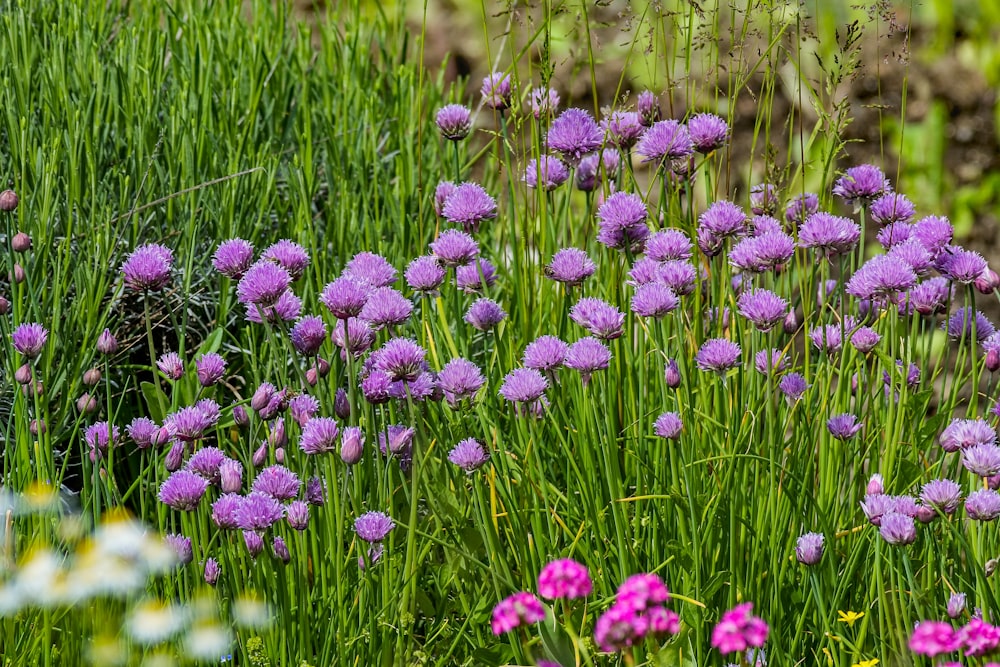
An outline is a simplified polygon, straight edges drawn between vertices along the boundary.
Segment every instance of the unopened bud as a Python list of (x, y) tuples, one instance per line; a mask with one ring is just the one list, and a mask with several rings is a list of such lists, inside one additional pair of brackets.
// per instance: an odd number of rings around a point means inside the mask
[(22, 386), (22, 392), (24, 396), (29, 398), (33, 396), (42, 397), (44, 394), (44, 384), (40, 381), (35, 381), (33, 385), (30, 381)]
[(44, 434), (47, 430), (46, 424), (44, 420), (33, 419), (29, 424), (29, 430), (31, 434), (36, 436), (40, 434)]
[(10, 302), (4, 297), (0, 295), (0, 315), (6, 315), (10, 310)]
[(975, 280), (973, 284), (977, 291), (985, 295), (991, 295), (1000, 285), (1000, 276), (991, 269), (987, 268)]
[(799, 322), (794, 309), (789, 311), (784, 320), (783, 325), (784, 332), (789, 335), (795, 334), (799, 328)]
[(11, 238), (11, 247), (14, 252), (23, 253), (31, 249), (32, 242), (30, 236), (23, 232), (18, 232)]
[(285, 451), (283, 447), (278, 447), (275, 451), (275, 459), (276, 463), (280, 464), (284, 464), (285, 460)]
[(334, 412), (337, 417), (343, 420), (349, 419), (351, 411), (351, 408), (347, 392), (342, 388), (338, 388), (335, 395), (334, 404)]
[(307, 383), (311, 386), (315, 386), (318, 382), (318, 376), (317, 372), (315, 368), (309, 368), (305, 373), (305, 378)]
[(91, 368), (84, 373), (83, 378), (83, 383), (88, 386), (95, 386), (100, 382), (102, 375), (100, 369), (96, 368)]
[(243, 405), (235, 405), (233, 408), (233, 418), (236, 425), (241, 428), (246, 427), (249, 423), (249, 418), (246, 409)]
[(31, 366), (28, 364), (24, 364), (15, 371), (14, 377), (16, 382), (21, 385), (27, 385), (32, 381), (33, 375)]
[(672, 389), (676, 389), (681, 383), (681, 377), (678, 365), (675, 359), (671, 358), (665, 364), (664, 378), (667, 386)]
[(168, 472), (174, 472), (180, 468), (183, 461), (184, 447), (184, 443), (181, 441), (175, 441), (165, 457), (165, 467)]
[(315, 367), (318, 373), (319, 377), (326, 377), (329, 373), (331, 368), (329, 363), (324, 359), (320, 357), (317, 357)]
[(96, 399), (88, 393), (84, 393), (77, 401), (76, 404), (77, 410), (83, 413), (90, 414), (96, 411), (98, 406)]
[(26, 274), (24, 268), (19, 264), (15, 264), (12, 272), (9, 276), (11, 281), (18, 284), (23, 283), (26, 279)]
[(267, 446), (264, 442), (254, 453), (252, 457), (252, 464), (258, 468), (264, 465), (266, 460), (267, 452)]
[(1000, 369), (1000, 348), (992, 348), (987, 351), (985, 358), (985, 367), (991, 372), (995, 372)]
[(111, 355), (118, 351), (118, 343), (114, 336), (111, 333), (109, 329), (105, 329), (98, 338), (96, 345), (97, 351), (105, 355)]
[(11, 212), (17, 209), (19, 201), (17, 194), (12, 190), (8, 189), (0, 193), (0, 211), (7, 212)]

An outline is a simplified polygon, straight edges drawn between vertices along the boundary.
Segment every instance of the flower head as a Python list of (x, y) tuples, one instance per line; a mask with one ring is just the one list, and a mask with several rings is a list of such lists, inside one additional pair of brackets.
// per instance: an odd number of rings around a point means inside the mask
[(30, 359), (34, 359), (39, 355), (47, 340), (48, 332), (43, 326), (37, 323), (22, 323), (12, 332), (12, 344), (16, 351)]
[(724, 613), (718, 624), (713, 628), (711, 642), (712, 646), (724, 654), (744, 651), (751, 647), (762, 647), (767, 638), (769, 629), (766, 623), (758, 617), (752, 615), (753, 604), (749, 602), (739, 605)]
[(937, 256), (937, 268), (945, 276), (957, 283), (964, 284), (973, 283), (988, 267), (987, 262), (980, 253), (959, 248), (954, 248)]
[(579, 372), (586, 387), (592, 374), (597, 371), (607, 369), (612, 355), (606, 346), (597, 339), (592, 337), (586, 337), (577, 341), (570, 346), (565, 360), (565, 366)]
[(725, 339), (718, 338), (706, 341), (700, 348), (695, 360), (697, 365), (700, 370), (723, 374), (738, 365), (740, 361), (741, 350), (739, 345)]
[(466, 106), (459, 104), (449, 104), (438, 110), (435, 119), (436, 125), (444, 138), (454, 141), (458, 141), (467, 137), (471, 129), (471, 110)]
[(262, 252), (261, 259), (270, 261), (286, 269), (293, 281), (301, 277), (308, 266), (310, 259), (308, 252), (299, 244), (287, 239), (283, 239), (271, 245)]
[(511, 371), (506, 376), (498, 394), (508, 401), (519, 403), (532, 403), (541, 398), (548, 386), (548, 382), (538, 370), (529, 368), (522, 368)]
[(299, 440), (299, 448), (308, 455), (314, 455), (332, 452), (336, 450), (336, 441), (340, 431), (338, 424), (333, 418), (323, 417), (315, 417), (306, 422)]
[(497, 326), (507, 315), (497, 302), (487, 298), (479, 298), (469, 308), (463, 318), (468, 324), (481, 331), (487, 331)]
[(599, 221), (598, 241), (611, 248), (622, 250), (630, 248), (636, 250), (642, 247), (649, 233), (647, 224), (648, 212), (642, 198), (633, 193), (615, 192), (600, 207), (597, 214)]
[(788, 309), (788, 302), (773, 292), (765, 289), (755, 289), (742, 293), (737, 301), (737, 310), (739, 314), (751, 322), (760, 331), (768, 332), (779, 323), (783, 321)]
[(848, 281), (845, 288), (847, 293), (860, 299), (874, 299), (888, 296), (894, 293), (904, 291), (917, 284), (917, 277), (910, 265), (893, 255), (876, 255), (863, 264)]
[(958, 636), (949, 623), (936, 621), (921, 621), (916, 625), (909, 639), (909, 649), (915, 653), (932, 657), (957, 650), (960, 644)]
[(778, 384), (778, 388), (790, 403), (794, 403), (802, 398), (809, 386), (804, 376), (796, 372), (792, 372), (782, 377)]
[(828, 259), (850, 252), (859, 242), (861, 235), (861, 228), (850, 219), (823, 212), (818, 212), (809, 215), (799, 228), (799, 245), (803, 248), (813, 248), (822, 256)]
[(487, 463), (490, 457), (484, 446), (477, 440), (473, 438), (468, 438), (461, 441), (449, 452), (448, 457), (449, 461), (463, 470), (467, 473), (471, 473), (477, 470)]
[(450, 222), (461, 225), (468, 232), (475, 232), (484, 220), (495, 218), (497, 214), (497, 202), (479, 184), (470, 182), (459, 184), (448, 198), (443, 207), (442, 214)]
[(568, 558), (551, 561), (544, 566), (539, 574), (538, 587), (539, 595), (543, 598), (552, 600), (561, 599), (574, 599), (586, 597), (592, 592), (592, 584), (587, 567), (578, 562)]
[(675, 440), (679, 438), (683, 428), (683, 423), (678, 413), (674, 412), (664, 412), (655, 420), (653, 429), (656, 436), (670, 440)]
[(885, 513), (881, 516), (879, 527), (879, 533), (885, 541), (892, 545), (907, 545), (913, 543), (916, 539), (916, 526), (913, 517), (893, 510)]
[(172, 251), (164, 246), (157, 244), (147, 244), (138, 247), (131, 253), (121, 267), (126, 287), (136, 291), (153, 291), (161, 289), (169, 282), (173, 256)]
[(561, 160), (552, 156), (544, 155), (537, 159), (531, 159), (525, 168), (522, 179), (528, 187), (533, 189), (541, 187), (544, 191), (551, 191), (564, 183), (569, 178), (569, 170)]
[(528, 625), (541, 622), (545, 616), (545, 611), (541, 602), (532, 594), (528, 592), (518, 592), (504, 599), (495, 606), (492, 614), (491, 627), (494, 634), (498, 636), (509, 632), (522, 625)]
[(345, 267), (343, 275), (351, 277), (372, 289), (391, 286), (396, 280), (397, 274), (396, 270), (383, 256), (366, 251), (355, 254)]
[(294, 472), (281, 465), (273, 465), (262, 469), (252, 483), (252, 491), (262, 493), (278, 500), (291, 500), (297, 496), (301, 485), (299, 478)]
[(413, 291), (429, 294), (434, 294), (444, 281), (446, 274), (446, 270), (437, 257), (429, 254), (415, 259), (408, 265), (404, 275), (408, 285)]
[(462, 358), (455, 358), (446, 363), (438, 375), (438, 384), (450, 406), (455, 407), (464, 399), (473, 397), (485, 383), (481, 370), (472, 362)]
[(976, 342), (981, 343), (992, 335), (996, 330), (993, 324), (980, 312), (970, 307), (962, 307), (942, 326), (947, 332), (949, 337), (960, 342), (971, 341), (974, 337)]
[(354, 529), (359, 538), (369, 543), (375, 543), (383, 541), (395, 526), (393, 519), (388, 515), (382, 512), (376, 511), (370, 511), (356, 518), (354, 524)]
[(232, 519), (238, 528), (245, 531), (264, 531), (282, 519), (284, 515), (284, 509), (278, 499), (268, 494), (257, 491), (253, 491), (245, 497), (240, 500), (232, 512)]
[(367, 301), (357, 317), (368, 322), (373, 329), (377, 330), (402, 324), (409, 318), (413, 310), (413, 303), (402, 294), (391, 287), (379, 287), (371, 292)]
[(529, 100), (533, 116), (537, 119), (553, 114), (560, 104), (560, 97), (558, 93), (555, 89), (541, 87), (532, 89)]
[(596, 265), (583, 250), (576, 248), (565, 248), (556, 252), (551, 261), (545, 268), (545, 275), (553, 280), (572, 286), (581, 284), (596, 272)]
[(652, 162), (661, 163), (685, 158), (693, 154), (695, 147), (689, 134), (688, 128), (673, 119), (656, 122), (651, 125), (640, 139), (635, 148), (636, 152), (643, 157), (643, 162)]
[(879, 224), (886, 225), (897, 223), (909, 223), (915, 215), (915, 208), (911, 201), (904, 195), (890, 192), (886, 193), (873, 200), (869, 208), (869, 212), (873, 220)]
[(224, 358), (220, 354), (210, 352), (198, 357), (195, 361), (199, 383), (204, 387), (208, 387), (214, 385), (224, 376), (227, 364)]
[(559, 368), (564, 364), (570, 347), (559, 338), (549, 335), (543, 335), (527, 345), (524, 351), (522, 360), (525, 367), (543, 371), (553, 371)]
[(497, 110), (503, 110), (509, 108), (512, 97), (512, 88), (510, 76), (502, 72), (494, 72), (483, 79), (481, 90), (483, 102), (487, 107)]
[(603, 340), (611, 340), (622, 336), (624, 332), (624, 323), (625, 315), (612, 305), (600, 299), (585, 296), (570, 308), (570, 318), (579, 325), (587, 329), (596, 337)]
[(471, 262), (479, 255), (480, 249), (475, 240), (468, 234), (458, 230), (450, 229), (442, 232), (435, 241), (429, 245), (432, 252), (444, 266), (451, 267), (463, 266)]
[(867, 204), (883, 194), (892, 191), (888, 180), (883, 172), (873, 165), (865, 164), (847, 169), (843, 176), (837, 180), (833, 188), (833, 194), (844, 199), (847, 203), (856, 207)]
[(158, 495), (160, 501), (176, 510), (185, 511), (192, 511), (197, 508), (209, 485), (208, 480), (193, 472), (186, 470), (178, 470), (170, 475), (161, 485)]
[(927, 483), (921, 488), (920, 499), (924, 505), (937, 509), (947, 514), (951, 514), (957, 509), (961, 499), (961, 487), (954, 481), (947, 479), (937, 479)]
[(666, 285), (660, 282), (652, 282), (638, 286), (631, 301), (631, 310), (642, 317), (653, 317), (659, 319), (665, 316), (677, 308), (680, 302), (675, 293)]
[(809, 566), (817, 564), (822, 558), (824, 547), (824, 536), (819, 533), (810, 532), (802, 535), (798, 538), (795, 551), (797, 560), (801, 563)]
[(715, 114), (707, 113), (702, 113), (692, 116), (687, 123), (687, 130), (695, 151), (704, 154), (708, 154), (724, 146), (729, 138), (729, 127), (725, 120)]
[(604, 136), (599, 127), (589, 112), (581, 109), (572, 108), (564, 111), (552, 122), (546, 140), (548, 148), (560, 154), (567, 164), (575, 166), (583, 156), (601, 146)]
[(244, 239), (234, 238), (222, 242), (217, 248), (213, 256), (212, 266), (220, 273), (234, 280), (240, 279), (253, 262), (253, 245)]
[(851, 439), (860, 432), (863, 426), (853, 414), (847, 413), (833, 416), (827, 421), (827, 426), (830, 433), (836, 439), (844, 441)]

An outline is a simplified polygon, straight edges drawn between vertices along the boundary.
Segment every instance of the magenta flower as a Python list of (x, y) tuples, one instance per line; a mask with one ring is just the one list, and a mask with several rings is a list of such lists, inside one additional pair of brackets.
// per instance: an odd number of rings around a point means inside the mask
[(773, 292), (765, 289), (754, 289), (741, 294), (737, 301), (737, 310), (739, 314), (748, 320), (760, 331), (766, 332), (772, 329), (785, 318), (788, 308), (788, 302)]
[(371, 292), (367, 301), (357, 317), (368, 322), (374, 330), (376, 330), (401, 324), (409, 318), (413, 310), (413, 303), (398, 291), (390, 287), (378, 287)]
[(337, 318), (342, 320), (358, 316), (364, 306), (367, 302), (371, 291), (367, 283), (348, 275), (344, 275), (325, 286), (319, 298), (320, 302)]
[(511, 631), (522, 625), (528, 625), (538, 623), (545, 619), (545, 610), (541, 602), (532, 594), (528, 592), (518, 592), (504, 599), (495, 606), (492, 616), (491, 627), (494, 634), (498, 636)]
[(301, 485), (298, 477), (295, 473), (281, 465), (272, 465), (260, 471), (252, 484), (252, 491), (261, 493), (272, 497), (279, 501), (290, 500), (297, 496)]
[(527, 345), (523, 354), (522, 361), (525, 367), (547, 372), (555, 371), (564, 364), (570, 347), (559, 338), (549, 335), (543, 335)]
[(583, 250), (575, 248), (565, 248), (556, 252), (551, 261), (544, 269), (546, 277), (561, 283), (571, 286), (580, 285), (596, 271), (596, 265)]
[(249, 303), (245, 304), (246, 314), (245, 319), (250, 322), (260, 324), (266, 321), (272, 323), (292, 321), (300, 316), (302, 308), (302, 300), (289, 289), (282, 293), (274, 304), (270, 306), (265, 306)]
[(364, 251), (354, 255), (345, 267), (343, 275), (349, 276), (373, 289), (392, 285), (396, 281), (397, 271), (383, 256), (370, 252)]
[(239, 529), (246, 531), (255, 531), (262, 532), (281, 520), (284, 515), (284, 509), (277, 499), (267, 494), (255, 491), (242, 498), (232, 511), (232, 520)]
[(316, 455), (336, 451), (336, 441), (340, 431), (336, 421), (332, 418), (324, 417), (316, 417), (306, 422), (299, 440), (299, 448), (308, 455)]
[(736, 606), (724, 614), (717, 625), (713, 629), (711, 641), (711, 645), (724, 654), (744, 651), (751, 647), (762, 647), (767, 638), (769, 629), (766, 623), (761, 619), (752, 615), (753, 603), (747, 602)]
[(951, 653), (959, 648), (960, 642), (958, 637), (950, 624), (938, 621), (921, 621), (916, 625), (909, 639), (909, 649), (915, 653), (932, 657), (947, 653)]
[(583, 385), (587, 386), (591, 377), (594, 372), (608, 368), (612, 355), (606, 346), (594, 337), (586, 337), (577, 341), (570, 346), (564, 363), (566, 367), (578, 371), (581, 375)]
[(543, 598), (552, 600), (561, 599), (573, 599), (586, 597), (592, 593), (592, 583), (587, 567), (576, 561), (568, 558), (551, 561), (543, 567), (539, 575), (538, 586), (539, 595)]
[(823, 257), (830, 259), (839, 255), (849, 253), (859, 242), (861, 235), (861, 228), (850, 219), (823, 212), (818, 212), (809, 216), (802, 224), (799, 229), (799, 245), (803, 248), (813, 248)]
[(707, 154), (720, 148), (726, 144), (729, 138), (729, 127), (725, 120), (715, 114), (707, 113), (701, 113), (693, 116), (687, 121), (687, 129), (694, 148), (698, 153)]
[(196, 359), (196, 369), (200, 384), (204, 387), (208, 387), (214, 385), (224, 376), (227, 365), (225, 359), (218, 354), (209, 352)]
[(183, 362), (177, 353), (172, 352), (162, 354), (156, 363), (159, 369), (168, 379), (176, 381), (182, 377), (184, 371)]
[(609, 143), (623, 150), (629, 150), (639, 139), (645, 130), (638, 112), (620, 111), (615, 111), (602, 122), (602, 127), (606, 130)]
[(968, 624), (957, 632), (958, 641), (966, 656), (977, 657), (986, 655), (997, 649), (1000, 644), (1000, 629), (986, 622), (980, 618), (973, 617)]
[(639, 286), (636, 290), (631, 303), (631, 310), (640, 316), (659, 319), (665, 316), (677, 308), (680, 302), (675, 293), (666, 285), (660, 282), (651, 282)]
[(554, 113), (561, 101), (558, 91), (554, 89), (541, 87), (533, 89), (529, 97), (529, 101), (532, 113), (536, 120)]
[(589, 297), (583, 297), (570, 308), (570, 318), (576, 323), (590, 331), (594, 336), (602, 340), (611, 340), (621, 337), (624, 332), (624, 323), (625, 315), (612, 305), (600, 299)]
[(311, 356), (317, 354), (327, 336), (327, 328), (321, 317), (310, 315), (301, 318), (296, 322), (289, 333), (289, 337), (296, 350), (302, 355)]

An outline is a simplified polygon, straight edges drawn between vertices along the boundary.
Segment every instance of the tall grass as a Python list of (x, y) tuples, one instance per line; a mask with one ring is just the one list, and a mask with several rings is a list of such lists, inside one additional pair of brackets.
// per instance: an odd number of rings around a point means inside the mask
[[(3, 484), (0, 494), (0, 652), (4, 664), (184, 664), (228, 659), (249, 665), (416, 664), (723, 664), (750, 656), (721, 657), (712, 645), (712, 626), (728, 608), (748, 600), (768, 623), (767, 664), (915, 664), (907, 644), (914, 622), (943, 616), (951, 591), (963, 591), (988, 621), (998, 611), (989, 576), (997, 547), (994, 524), (948, 514), (921, 526), (913, 546), (889, 545), (858, 507), (872, 474), (882, 474), (886, 494), (910, 494), (940, 475), (960, 480), (965, 494), (988, 484), (940, 449), (937, 437), (953, 417), (985, 417), (996, 428), (987, 352), (941, 334), (941, 317), (901, 313), (894, 302), (859, 303), (844, 284), (880, 246), (864, 244), (831, 262), (802, 247), (777, 270), (744, 277), (728, 262), (736, 237), (714, 257), (693, 247), (693, 289), (666, 318), (641, 317), (632, 310), (642, 249), (615, 250), (597, 242), (598, 212), (614, 191), (639, 194), (651, 229), (675, 228), (695, 242), (706, 209), (723, 199), (751, 209), (749, 186), (771, 182), (777, 199), (761, 206), (780, 220), (793, 197), (815, 191), (820, 206), (875, 229), (867, 206), (854, 210), (833, 196), (850, 115), (842, 87), (861, 62), (860, 25), (815, 42), (806, 11), (753, 3), (704, 12), (694, 3), (637, 8), (622, 42), (625, 62), (613, 100), (596, 90), (598, 7), (544, 4), (531, 23), (508, 20), (506, 35), (483, 34), (491, 63), (514, 81), (512, 109), (496, 111), (451, 89), (417, 63), (425, 36), (406, 33), (401, 6), (389, 13), (354, 2), (309, 28), (263, 0), (239, 6), (182, 0), (171, 4), (15, 3), (0, 14), (0, 178), (21, 196), (16, 211), (1, 214), (7, 272), (20, 265), (26, 278), (0, 287), (11, 308), (1, 319)], [(472, 399), (453, 406), (409, 379), (389, 401), (375, 401), (362, 382), (378, 354), (347, 355), (327, 336), (317, 354), (296, 351), (289, 321), (251, 323), (233, 280), (211, 268), (219, 243), (237, 236), (261, 251), (282, 238), (300, 244), (310, 260), (290, 290), (333, 331), (338, 322), (320, 296), (360, 252), (378, 253), (399, 272), (386, 281), (412, 299), (413, 315), (374, 334), (374, 349), (399, 336), (417, 341), (433, 373), (460, 356), (479, 366), (487, 383)], [(591, 79), (594, 108), (634, 109), (630, 75), (640, 69), (668, 118), (713, 110), (733, 128), (732, 141), (694, 161), (687, 179), (628, 150), (590, 193), (565, 185), (549, 191), (524, 186), (526, 164), (542, 155), (555, 112), (532, 115), (529, 88), (557, 84), (551, 47), (567, 11), (580, 21), (573, 32)], [(306, 499), (307, 480), (321, 479), (305, 531), (283, 520), (262, 533), (264, 552), (253, 554), (253, 537), (213, 523), (214, 485), (191, 512), (172, 509), (158, 499), (174, 465), (211, 445), (242, 464), (241, 493), (262, 484), (264, 466), (282, 465), (297, 475), (294, 496)], [(496, 266), (497, 282), (462, 291), (451, 267), (440, 293), (416, 293), (401, 274), (452, 223), (434, 211), (437, 183), (473, 179), (497, 199), (497, 214), (474, 233), (482, 257)], [(624, 312), (623, 336), (606, 336), (611, 362), (588, 380), (567, 367), (552, 373), (544, 403), (517, 407), (498, 394), (530, 342), (545, 334), (573, 343), (589, 333), (569, 316), (581, 297), (601, 298)], [(623, 652), (602, 652), (593, 628), (624, 580), (638, 572), (654, 572), (668, 582), (681, 623), (677, 636), (647, 640)], [(489, 631), (493, 606), (516, 590), (534, 591), (544, 565), (569, 557), (587, 566), (594, 592), (581, 604), (553, 603), (544, 621), (503, 639)], [(319, 415), (362, 430), (364, 454), (352, 466), (332, 453), (308, 455), (287, 401), (302, 393), (316, 398)], [(196, 443), (140, 447), (123, 433), (137, 416), (163, 424), (203, 398), (217, 401), (222, 415)], [(137, 291), (125, 284), (119, 268), (136, 248), (153, 242), (174, 252), (166, 289)], [(789, 300), (796, 322), (762, 333), (736, 311), (746, 279)], [(547, 278), (546, 266), (561, 247), (582, 247), (597, 264), (596, 275), (574, 287)], [(472, 104), (475, 133), (463, 143), (441, 139), (432, 116), (447, 100)], [(695, 354), (713, 337), (739, 343), (741, 365), (723, 375), (699, 370)], [(12, 331), (32, 321), (48, 329), (48, 340), (34, 362), (13, 350)], [(395, 523), (380, 547), (365, 544), (353, 522), (369, 511), (385, 512)], [(488, 464), (469, 474), (448, 459), (454, 445), (475, 437), (491, 455)], [(465, 314), (480, 297), (496, 300), (507, 316), (485, 332), (468, 325)], [(796, 538), (810, 530), (825, 535), (826, 553), (812, 568), (795, 560)], [(862, 315), (882, 339), (871, 354), (853, 348), (847, 319)], [(228, 361), (223, 382), (204, 387), (195, 363), (210, 352)], [(685, 427), (677, 440), (654, 436), (654, 421), (663, 412), (677, 412)], [(846, 412), (863, 424), (856, 438), (835, 439), (826, 421)], [(838, 324), (845, 340), (831, 353), (816, 348), (809, 334)], [(780, 348), (791, 368), (757, 372), (754, 354)], [(791, 80), (798, 100), (783, 118), (771, 112), (777, 92)], [(787, 400), (778, 382), (793, 370), (809, 385), (799, 399)], [(413, 428), (411, 446), (378, 448), (393, 426)], [(157, 371), (156, 360), (176, 351), (185, 369), (178, 379)], [(962, 284), (947, 307), (974, 306), (987, 297)], [(160, 533), (190, 539), (191, 558), (164, 550)], [(88, 442), (112, 435), (111, 424), (123, 430), (106, 454), (92, 456)], [(95, 349), (105, 328), (120, 342), (110, 356)], [(251, 401), (266, 381), (286, 400)], [(13, 250), (18, 229), (32, 236), (30, 252)], [(14, 380), (25, 364), (44, 391)], [(677, 359), (680, 385), (664, 376), (667, 359)], [(218, 581), (204, 582), (209, 557), (220, 565)], [(101, 378), (85, 385), (84, 372), (95, 367)], [(472, 282), (489, 283), (484, 262)], [(778, 220), (797, 241), (798, 224)]]

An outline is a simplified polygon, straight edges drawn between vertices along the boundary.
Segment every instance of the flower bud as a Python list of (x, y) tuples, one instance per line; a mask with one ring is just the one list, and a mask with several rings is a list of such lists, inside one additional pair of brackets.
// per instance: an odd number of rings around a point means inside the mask
[(204, 570), (204, 578), (206, 583), (211, 586), (215, 586), (219, 578), (221, 571), (218, 562), (213, 558), (208, 558), (205, 563)]
[(678, 365), (675, 359), (669, 358), (665, 365), (664, 377), (667, 386), (672, 389), (676, 389), (681, 383), (681, 377)]
[(281, 560), (285, 564), (289, 563), (291, 558), (289, 550), (284, 540), (279, 536), (275, 536), (273, 540), (273, 549), (275, 556)]
[(1000, 285), (1000, 277), (996, 272), (991, 269), (987, 268), (975, 280), (973, 284), (976, 290), (985, 295), (991, 295)]
[(33, 377), (31, 365), (27, 364), (22, 364), (15, 372), (14, 376), (15, 380), (18, 384), (25, 385), (31, 383)]
[(341, 446), (340, 455), (345, 464), (351, 466), (356, 464), (361, 460), (363, 452), (364, 435), (360, 428), (356, 427), (348, 427), (344, 429), (341, 438)]
[(24, 269), (21, 265), (16, 263), (13, 267), (13, 272), (9, 275), (9, 279), (13, 282), (18, 284), (23, 283), (26, 279), (26, 274)]
[(0, 295), (0, 315), (6, 315), (10, 310), (10, 302), (4, 297)]
[(285, 464), (285, 451), (283, 447), (279, 447), (275, 449), (275, 459), (276, 463), (281, 464)]
[(259, 412), (267, 406), (276, 392), (275, 387), (269, 383), (264, 382), (258, 387), (251, 399), (250, 406), (254, 411)]
[(881, 495), (885, 493), (884, 487), (884, 483), (882, 475), (876, 473), (871, 476), (866, 488), (866, 495)]
[(174, 472), (180, 468), (183, 461), (184, 447), (184, 443), (181, 441), (176, 441), (173, 444), (167, 454), (164, 461), (165, 469), (169, 472)]
[(0, 193), (0, 211), (5, 212), (13, 212), (17, 208), (19, 201), (17, 194), (12, 190), (8, 189)]
[(963, 593), (953, 592), (949, 598), (947, 605), (947, 614), (950, 618), (955, 619), (962, 615), (966, 608), (966, 595)]
[(286, 518), (290, 526), (297, 531), (302, 531), (307, 528), (309, 519), (308, 504), (301, 501), (295, 501), (286, 506)]
[(305, 378), (307, 383), (311, 386), (315, 386), (318, 382), (318, 376), (317, 372), (315, 368), (309, 368), (305, 373)]
[(267, 446), (264, 442), (254, 453), (252, 457), (252, 464), (257, 468), (263, 466), (266, 461), (267, 453)]
[(800, 324), (794, 309), (792, 309), (787, 314), (783, 322), (783, 329), (786, 334), (791, 335), (795, 334), (799, 328)]
[(88, 393), (85, 393), (80, 396), (76, 403), (77, 411), (87, 414), (91, 414), (96, 411), (98, 407), (96, 399)]
[(98, 338), (96, 345), (96, 348), (99, 353), (106, 355), (114, 354), (118, 349), (118, 343), (114, 336), (111, 334), (110, 330), (106, 328)]
[(31, 249), (32, 242), (30, 236), (23, 232), (18, 232), (11, 238), (11, 247), (14, 252), (23, 253)]
[(44, 386), (40, 380), (33, 383), (30, 382), (22, 385), (22, 392), (24, 396), (30, 398), (35, 396), (40, 397), (44, 396)]
[(267, 438), (270, 446), (278, 448), (284, 447), (288, 441), (287, 435), (283, 419), (278, 419), (273, 423)]
[(238, 461), (231, 459), (227, 459), (219, 465), (220, 486), (222, 493), (239, 493), (242, 487), (242, 481), (243, 467)]
[(347, 392), (342, 388), (338, 388), (335, 395), (334, 404), (334, 412), (337, 417), (343, 420), (349, 419), (351, 412), (351, 408)]
[(985, 358), (985, 366), (991, 373), (1000, 370), (1000, 348), (990, 348), (987, 352)]
[(233, 418), (236, 425), (241, 428), (246, 427), (249, 423), (249, 417), (245, 408), (243, 405), (233, 405)]
[(315, 367), (320, 378), (321, 377), (326, 377), (329, 373), (331, 368), (329, 363), (321, 357), (317, 357)]
[(244, 542), (251, 558), (255, 559), (264, 551), (264, 545), (263, 538), (258, 534), (252, 531), (243, 531)]
[(29, 424), (29, 430), (32, 435), (36, 436), (40, 434), (44, 434), (47, 430), (46, 424), (44, 420), (32, 419)]
[(101, 370), (95, 367), (87, 370), (83, 375), (83, 383), (88, 386), (95, 386), (100, 382), (102, 375)]
[(170, 430), (166, 425), (151, 433), (150, 440), (150, 445), (154, 447), (160, 447), (168, 443), (172, 436)]
[(799, 537), (795, 551), (797, 560), (804, 565), (811, 566), (817, 564), (821, 560), (824, 549), (824, 535), (816, 533), (806, 533)]

